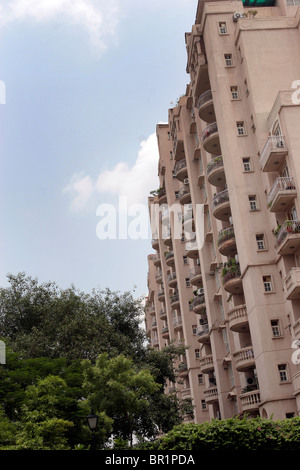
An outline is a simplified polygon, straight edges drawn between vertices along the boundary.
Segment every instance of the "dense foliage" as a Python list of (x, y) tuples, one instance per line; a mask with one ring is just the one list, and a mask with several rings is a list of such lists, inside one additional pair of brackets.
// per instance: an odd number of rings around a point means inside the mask
[(164, 393), (164, 388), (168, 380), (176, 381), (173, 368), (173, 361), (184, 352), (184, 347), (168, 346), (162, 352), (147, 348), (145, 332), (140, 326), (143, 310), (141, 301), (134, 299), (131, 293), (95, 290), (90, 294), (81, 293), (73, 287), (63, 290), (53, 283), (39, 284), (38, 280), (21, 273), (16, 276), (8, 275), (10, 287), (0, 289), (0, 338), (6, 343), (6, 365), (0, 365), (0, 449), (62, 450), (88, 448), (91, 443), (91, 433), (87, 426), (86, 419), (92, 408), (99, 416), (99, 423), (95, 435), (96, 449), (105, 448), (113, 435), (115, 446), (122, 448), (131, 443), (134, 435), (140, 439), (153, 438), (160, 432), (167, 432), (175, 425), (180, 423), (184, 414), (193, 412), (191, 404)]
[(263, 419), (259, 417), (251, 419), (235, 417), (224, 420), (214, 420), (200, 424), (182, 424), (175, 427), (164, 436), (157, 440), (144, 446), (144, 449), (161, 451), (172, 450), (211, 451), (216, 451), (233, 450), (237, 451), (270, 450), (299, 450), (300, 442), (300, 417), (282, 420)]

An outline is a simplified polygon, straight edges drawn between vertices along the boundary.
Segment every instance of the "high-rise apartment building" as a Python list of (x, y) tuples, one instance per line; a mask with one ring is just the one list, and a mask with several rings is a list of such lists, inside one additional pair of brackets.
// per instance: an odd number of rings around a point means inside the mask
[(146, 313), (146, 325), (152, 347), (162, 348), (171, 342), (189, 346), (176, 365), (181, 383), (169, 384), (168, 393), (176, 393), (182, 398), (191, 398), (195, 406), (195, 422), (202, 422), (216, 417), (227, 418), (239, 413), (282, 419), (300, 414), (300, 368), (298, 355), (300, 339), (300, 91), (300, 0), (276, 0), (208, 1), (200, 0), (191, 32), (185, 35), (189, 81), (185, 93), (168, 113), (168, 123), (156, 125), (159, 150), (158, 191), (149, 200), (149, 214), (157, 214), (159, 229), (151, 242), (155, 252), (148, 257), (148, 299)]

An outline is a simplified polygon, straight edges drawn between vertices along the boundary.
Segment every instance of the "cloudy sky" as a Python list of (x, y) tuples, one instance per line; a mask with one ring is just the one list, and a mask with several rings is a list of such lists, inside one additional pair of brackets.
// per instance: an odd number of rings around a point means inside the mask
[[(135, 288), (136, 296), (147, 291), (147, 254), (152, 252), (150, 229), (148, 237), (131, 235), (139, 232), (136, 208), (146, 208), (149, 192), (158, 188), (157, 167), (158, 154), (155, 133), (156, 124), (167, 120), (168, 109), (185, 90), (189, 78), (185, 71), (186, 61), (184, 33), (191, 30), (195, 17), (197, 0), (32, 0), (0, 0), (0, 164), (1, 244), (0, 285), (7, 286), (7, 273), (16, 274), (21, 271), (44, 282), (50, 280), (65, 289), (72, 284), (87, 292), (96, 287), (123, 291)], [(106, 206), (111, 207), (116, 219), (115, 237), (106, 238), (100, 234)], [(124, 237), (124, 200), (129, 210), (128, 225), (134, 224)], [(122, 217), (123, 237), (118, 229)]]

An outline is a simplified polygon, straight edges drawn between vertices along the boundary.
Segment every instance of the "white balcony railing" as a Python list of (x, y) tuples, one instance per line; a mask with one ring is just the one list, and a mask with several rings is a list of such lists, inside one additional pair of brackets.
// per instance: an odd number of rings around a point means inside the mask
[(260, 164), (261, 168), (264, 168), (269, 157), (272, 152), (277, 152), (282, 150), (285, 149), (284, 137), (281, 135), (277, 136), (270, 136), (268, 137), (264, 146), (261, 152), (260, 159)]
[(272, 188), (270, 192), (269, 193), (267, 201), (269, 207), (271, 206), (278, 193), (281, 191), (288, 191), (295, 190), (295, 184), (294, 179), (291, 175), (287, 177), (277, 177)]

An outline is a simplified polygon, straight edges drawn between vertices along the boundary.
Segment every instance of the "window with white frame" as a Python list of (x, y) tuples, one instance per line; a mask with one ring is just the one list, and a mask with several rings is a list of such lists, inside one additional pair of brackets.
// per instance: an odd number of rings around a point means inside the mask
[(219, 22), (219, 34), (221, 35), (228, 34), (226, 22)]
[(280, 337), (281, 335), (280, 323), (278, 319), (273, 319), (275, 320), (271, 320), (271, 324), (272, 334), (274, 338)]
[(203, 400), (202, 398), (201, 403), (202, 410), (207, 410), (207, 404), (204, 398)]
[(203, 376), (203, 374), (198, 374), (198, 384), (200, 385), (204, 383)]
[(284, 383), (288, 381), (288, 375), (287, 364), (279, 364), (278, 367), (279, 377), (280, 383)]
[(185, 279), (186, 287), (190, 287), (191, 286), (190, 282), (190, 278), (187, 278)]
[(259, 250), (264, 250), (266, 249), (265, 245), (264, 234), (256, 234), (256, 238), (257, 248)]
[(251, 161), (250, 157), (245, 157), (241, 160), (243, 160), (243, 164), (244, 172), (248, 172), (252, 171), (251, 162)]
[(200, 349), (195, 349), (195, 358), (198, 359), (200, 358)]
[(264, 289), (265, 293), (272, 292), (273, 292), (272, 279), (270, 275), (266, 275), (268, 276), (263, 276), (263, 281)]
[(231, 86), (230, 88), (231, 92), (231, 96), (233, 100), (235, 100), (239, 99), (239, 95), (238, 86)]
[(197, 333), (197, 325), (192, 325), (192, 331), (193, 335), (196, 335)]
[(224, 54), (225, 63), (226, 67), (230, 67), (233, 66), (233, 57), (231, 53), (230, 54), (228, 53), (229, 54)]
[(238, 136), (241, 136), (246, 135), (245, 125), (244, 121), (238, 121), (237, 123), (236, 121), (237, 132)]
[(258, 207), (256, 195), (250, 195), (248, 196), (250, 208), (251, 211), (255, 211), (258, 210)]

